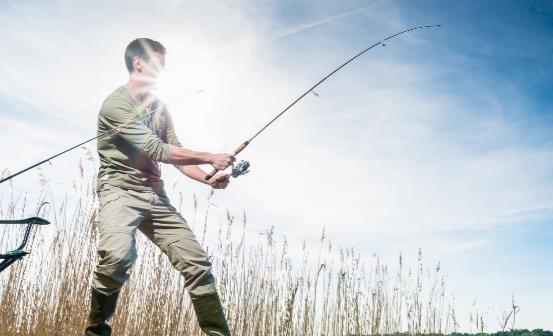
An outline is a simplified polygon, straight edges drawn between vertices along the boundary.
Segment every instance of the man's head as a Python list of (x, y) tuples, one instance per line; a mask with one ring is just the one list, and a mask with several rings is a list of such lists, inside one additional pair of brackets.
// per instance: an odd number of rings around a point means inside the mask
[(166, 49), (160, 42), (147, 38), (139, 38), (132, 41), (127, 47), (125, 53), (125, 61), (127, 69), (131, 75), (135, 75), (147, 81), (155, 81), (160, 71), (165, 67), (165, 59)]

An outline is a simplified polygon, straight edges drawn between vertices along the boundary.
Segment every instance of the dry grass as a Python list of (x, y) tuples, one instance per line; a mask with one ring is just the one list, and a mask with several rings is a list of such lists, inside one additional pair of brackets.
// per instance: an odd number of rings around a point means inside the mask
[[(320, 246), (313, 258), (304, 246), (300, 257), (292, 257), (286, 239), (276, 240), (273, 228), (253, 240), (247, 236), (245, 213), (239, 221), (229, 212), (226, 223), (220, 227), (218, 243), (206, 247), (212, 259), (224, 306), (234, 335), (351, 335), (392, 334), (406, 331), (410, 334), (436, 333), (450, 333), (458, 329), (454, 307), (446, 297), (446, 284), (438, 265), (431, 270), (424, 266), (421, 252), (414, 267), (405, 266), (400, 255), (397, 265), (391, 268), (375, 256), (364, 261), (354, 249), (335, 249), (322, 232)], [(18, 218), (35, 210), (45, 201), (51, 202), (40, 214), (52, 221), (57, 229), (53, 237), (44, 234), (46, 226), (34, 233), (27, 249), (33, 253), (0, 274), (0, 324), (2, 336), (23, 335), (81, 335), (88, 309), (90, 277), (96, 261), (96, 231), (95, 224), (96, 198), (93, 182), (85, 183), (82, 178), (80, 185), (74, 185), (76, 204), (69, 209), (67, 201), (57, 205), (43, 193), (35, 209), (29, 208), (25, 197), (15, 197), (13, 190), (0, 195), (0, 219)], [(158, 249), (138, 234), (139, 256), (128, 283), (124, 286), (116, 314), (112, 321), (115, 335), (201, 335), (182, 280)], [(16, 245), (24, 227), (4, 226), (0, 230), (0, 250), (5, 251)], [(203, 223), (195, 224), (198, 237), (203, 243), (210, 210), (209, 199), (203, 209), (194, 198), (194, 223), (198, 217)], [(241, 238), (233, 240), (233, 232), (241, 234)]]

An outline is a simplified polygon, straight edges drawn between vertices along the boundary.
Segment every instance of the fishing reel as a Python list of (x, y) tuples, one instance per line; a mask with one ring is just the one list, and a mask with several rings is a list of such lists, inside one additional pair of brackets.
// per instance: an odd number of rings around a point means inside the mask
[(249, 173), (250, 162), (249, 161), (241, 160), (240, 162), (235, 165), (233, 163), (232, 168), (231, 176), (235, 178), (242, 175)]

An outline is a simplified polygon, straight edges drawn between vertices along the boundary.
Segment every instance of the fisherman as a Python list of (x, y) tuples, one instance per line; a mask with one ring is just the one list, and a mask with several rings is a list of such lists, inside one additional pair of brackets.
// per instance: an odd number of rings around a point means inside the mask
[(129, 276), (128, 272), (137, 257), (135, 237), (137, 228), (166, 254), (174, 267), (184, 276), (186, 288), (190, 296), (201, 330), (208, 335), (231, 335), (222, 307), (208, 256), (199, 244), (186, 221), (170, 203), (161, 179), (159, 162), (172, 164), (186, 176), (217, 189), (225, 189), (229, 182), (229, 174), (219, 173), (206, 182), (207, 173), (197, 166), (208, 163), (216, 170), (225, 170), (236, 159), (230, 154), (216, 154), (183, 148), (176, 135), (170, 114), (164, 104), (151, 93), (160, 72), (164, 67), (166, 50), (160, 42), (140, 37), (129, 44), (125, 52), (125, 61), (130, 80), (107, 97), (102, 106), (98, 118), (98, 134), (117, 129), (111, 137), (100, 137), (97, 146), (100, 162), (97, 187), (99, 203), (97, 222), (99, 233), (98, 251), (99, 261), (93, 274), (91, 293), (91, 307), (85, 335), (111, 335), (111, 328), (106, 321), (113, 315), (121, 288)]

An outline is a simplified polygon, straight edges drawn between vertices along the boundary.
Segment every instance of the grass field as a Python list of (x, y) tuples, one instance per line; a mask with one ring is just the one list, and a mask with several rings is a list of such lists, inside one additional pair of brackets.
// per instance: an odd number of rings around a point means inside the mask
[[(383, 264), (376, 255), (365, 261), (354, 249), (334, 247), (321, 232), (319, 250), (309, 251), (303, 246), (300, 256), (291, 256), (287, 240), (277, 240), (273, 228), (251, 239), (246, 233), (247, 221), (244, 213), (238, 218), (227, 212), (227, 220), (218, 230), (218, 242), (205, 246), (211, 257), (227, 317), (234, 335), (355, 335), (407, 333), (412, 334), (435, 334), (456, 332), (459, 326), (452, 296), (446, 292), (446, 282), (439, 265), (425, 266), (420, 250), (416, 264), (406, 266), (400, 255), (396, 265)], [(29, 205), (24, 196), (17, 196), (13, 190), (0, 195), (0, 218), (9, 219), (21, 217), (25, 214), (38, 214), (52, 221), (55, 228), (53, 236), (46, 235), (44, 227), (34, 232), (27, 249), (33, 253), (0, 274), (0, 316), (2, 336), (29, 335), (80, 335), (84, 327), (89, 304), (89, 284), (96, 260), (96, 198), (94, 181), (87, 182), (83, 179), (74, 188), (74, 203), (54, 204), (44, 191), (37, 204)], [(125, 285), (112, 323), (115, 335), (200, 335), (183, 280), (157, 248), (138, 233), (138, 260), (133, 268), (131, 278)], [(194, 198), (194, 223), (196, 235), (202, 242), (210, 214), (209, 199), (204, 206)], [(4, 225), (0, 230), (0, 252), (15, 247), (22, 236), (23, 226)], [(468, 318), (473, 331), (484, 331), (487, 322), (476, 312)], [(47, 200), (49, 205), (40, 207)]]

